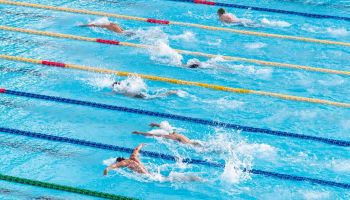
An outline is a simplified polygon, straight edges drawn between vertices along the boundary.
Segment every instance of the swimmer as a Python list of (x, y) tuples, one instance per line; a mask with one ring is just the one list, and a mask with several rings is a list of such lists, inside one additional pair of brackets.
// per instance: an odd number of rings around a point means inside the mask
[(109, 24), (98, 25), (94, 24), (80, 25), (78, 26), (83, 27), (93, 27), (104, 28), (117, 33), (124, 33), (124, 29), (122, 28), (118, 25), (114, 23), (110, 22)]
[[(135, 131), (131, 133), (141, 135), (153, 137), (160, 137), (171, 140), (177, 141), (184, 144), (190, 144), (195, 146), (199, 146), (200, 147), (204, 145), (198, 141), (191, 140), (185, 136), (174, 131), (169, 135), (157, 134), (148, 133), (137, 131)], [(148, 126), (154, 127), (158, 127), (161, 128), (161, 126), (160, 124), (152, 123)]]
[(226, 13), (226, 10), (223, 8), (219, 8), (221, 9), (218, 9), (217, 13), (221, 22), (233, 24), (236, 24), (244, 26), (253, 27), (258, 27), (262, 26), (256, 23), (251, 20), (247, 19), (241, 19), (237, 18), (234, 14), (230, 13)]
[[(141, 174), (151, 174), (146, 168), (142, 162), (138, 159), (139, 155), (139, 151), (140, 151), (142, 147), (146, 145), (144, 142), (143, 144), (141, 144), (133, 150), (133, 152), (129, 158), (130, 159), (127, 159), (123, 157), (119, 157), (116, 159), (116, 163), (111, 165), (105, 169), (103, 174), (106, 175), (107, 175), (109, 170), (118, 168), (125, 167), (136, 173)], [(192, 176), (190, 177), (183, 177), (182, 181), (202, 181), (204, 180), (196, 176)], [(168, 177), (162, 176), (164, 177), (162, 178), (170, 178)]]
[(187, 64), (180, 64), (180, 66), (190, 68), (194, 69), (192, 68), (200, 68), (201, 66), (201, 62), (197, 59), (191, 59), (189, 60), (188, 60)]
[(121, 84), (121, 83), (117, 81), (112, 84), (113, 89), (112, 94), (118, 94), (130, 97), (142, 99), (151, 99), (161, 97), (166, 97), (170, 95), (176, 94), (179, 92), (177, 91), (169, 91), (165, 93), (154, 95), (148, 95), (148, 94), (143, 92), (137, 93), (135, 93), (129, 92), (125, 90), (119, 91), (114, 88)]
[(218, 9), (217, 13), (221, 22), (228, 23), (237, 23), (241, 22), (236, 16), (231, 13), (226, 13), (225, 9), (223, 8), (219, 8), (221, 9)]
[(85, 25), (78, 25), (81, 27), (93, 27), (104, 28), (108, 30), (113, 31), (113, 32), (123, 34), (127, 36), (132, 36), (136, 34), (130, 31), (126, 31), (120, 26), (112, 22), (107, 22), (104, 24), (92, 24), (94, 23)]

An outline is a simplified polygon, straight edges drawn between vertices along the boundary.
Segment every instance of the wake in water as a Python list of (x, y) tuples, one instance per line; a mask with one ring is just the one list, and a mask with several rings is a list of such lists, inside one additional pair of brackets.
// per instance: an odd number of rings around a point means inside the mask
[(333, 37), (346, 37), (350, 36), (350, 31), (348, 30), (344, 27), (319, 27), (312, 25), (308, 24), (304, 24), (302, 28), (302, 30), (313, 33), (327, 34)]
[(134, 98), (143, 99), (148, 100), (158, 98), (163, 98), (167, 97), (171, 95), (176, 95), (183, 98), (183, 92), (180, 90), (173, 91), (175, 90), (164, 91), (166, 90), (164, 88), (152, 91), (149, 91), (148, 87), (144, 80), (138, 76), (130, 76), (123, 80), (119, 81), (115, 81), (114, 76), (110, 75), (95, 75), (95, 77), (90, 76), (87, 78), (83, 78), (82, 81), (83, 81), (99, 90), (106, 88), (112, 88), (113, 92), (107, 93), (107, 95), (118, 94)]
[(112, 84), (113, 90), (112, 94), (118, 94), (130, 97), (142, 99), (153, 99), (163, 97), (167, 97), (174, 94), (177, 94), (178, 91), (170, 91), (162, 93), (159, 93), (151, 95), (148, 93), (146, 85), (140, 77), (136, 76), (130, 76), (132, 77), (128, 77), (126, 80), (120, 81), (122, 82), (117, 81)]

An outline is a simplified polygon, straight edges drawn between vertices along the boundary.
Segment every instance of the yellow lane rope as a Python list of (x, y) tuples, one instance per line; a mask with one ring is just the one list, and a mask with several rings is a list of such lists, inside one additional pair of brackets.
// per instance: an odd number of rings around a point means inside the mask
[[(337, 70), (328, 69), (312, 67), (300, 65), (289, 64), (274, 62), (265, 61), (238, 57), (226, 56), (221, 56), (227, 60), (233, 60), (247, 62), (264, 65), (277, 67), (281, 67), (299, 69), (318, 72), (326, 73), (330, 73), (344, 75), (350, 75), (350, 72)], [(73, 35), (63, 34), (48, 32), (26, 29), (16, 28), (4, 26), (0, 26), (0, 29), (5, 30), (11, 31), (22, 32), (32, 34), (42, 35), (54, 37), (67, 38), (71, 39), (89, 41), (96, 42), (100, 39), (94, 38), (84, 37)], [(175, 49), (173, 50), (179, 53), (192, 55), (212, 58), (218, 55), (203, 53), (184, 50)], [(111, 41), (118, 44), (118, 45), (134, 47), (141, 48), (158, 49), (158, 47), (154, 46), (138, 44), (126, 42)]]
[[(209, 30), (222, 31), (248, 35), (251, 35), (265, 37), (269, 37), (285, 39), (302, 41), (307, 42), (319, 43), (331, 45), (335, 45), (350, 46), (350, 43), (325, 40), (316, 39), (310, 38), (300, 37), (285, 35), (265, 33), (241, 30), (228, 28), (208, 26), (197, 24), (180, 22), (172, 21), (164, 21), (170, 24), (180, 25), (184, 26), (200, 28)], [(145, 22), (149, 22), (150, 19), (140, 17), (136, 17), (116, 14), (85, 10), (68, 8), (51, 6), (36, 4), (21, 2), (10, 1), (0, 0), (0, 3), (21, 6), (45, 9), (60, 11), (87, 14), (103, 16), (112, 17), (131, 20), (141, 21)]]
[(175, 79), (159, 77), (155, 76), (139, 74), (112, 70), (95, 68), (91, 67), (71, 64), (67, 64), (40, 60), (34, 59), (25, 58), (0, 54), (0, 58), (10, 60), (20, 61), (25, 62), (52, 66), (56, 66), (64, 68), (69, 68), (97, 72), (103, 73), (114, 74), (121, 76), (131, 76), (136, 75), (142, 78), (152, 80), (184, 85), (191, 85), (223, 91), (239, 93), (254, 94), (274, 97), (287, 100), (299, 101), (312, 103), (332, 105), (334, 106), (345, 107), (350, 108), (350, 103), (344, 103), (325, 100), (310, 98), (301, 97), (281, 94), (268, 92), (251, 90), (235, 88), (208, 84), (196, 82), (179, 80)]

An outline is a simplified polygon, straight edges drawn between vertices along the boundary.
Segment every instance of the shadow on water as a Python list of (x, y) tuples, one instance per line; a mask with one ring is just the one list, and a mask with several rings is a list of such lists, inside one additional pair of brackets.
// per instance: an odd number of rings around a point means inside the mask
[(30, 145), (24, 144), (21, 142), (13, 142), (6, 140), (0, 140), (0, 146), (5, 147), (12, 148), (24, 151), (28, 153), (44, 153), (50, 156), (52, 156), (60, 158), (68, 158), (75, 157), (77, 154), (74, 152), (61, 152), (61, 150), (52, 149), (52, 148), (43, 147), (39, 145)]
[(26, 40), (17, 38), (9, 37), (0, 36), (0, 43), (2, 39), (4, 41), (6, 41), (4, 40), (9, 41), (22, 44), (24, 43), (27, 44), (43, 46), (50, 47), (58, 48), (62, 48), (62, 46), (61, 46), (50, 44), (47, 42), (40, 42), (32, 40)]
[(0, 194), (4, 195), (8, 195), (21, 197), (26, 199), (37, 200), (62, 200), (64, 199), (48, 196), (33, 196), (31, 195), (20, 191), (8, 189), (6, 188), (0, 188)]
[(27, 13), (17, 12), (6, 10), (0, 9), (0, 13), (2, 13), (12, 15), (17, 15), (26, 17), (35, 18), (55, 18), (51, 16), (40, 15), (31, 13)]
[(0, 71), (10, 73), (15, 72), (27, 74), (32, 76), (41, 77), (48, 77), (48, 75), (44, 74), (41, 73), (36, 70), (29, 69), (23, 68), (10, 67), (6, 66), (0, 65)]

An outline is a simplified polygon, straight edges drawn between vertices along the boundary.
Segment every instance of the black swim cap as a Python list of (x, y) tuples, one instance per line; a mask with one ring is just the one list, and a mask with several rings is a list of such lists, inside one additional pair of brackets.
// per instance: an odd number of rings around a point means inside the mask
[(193, 64), (189, 65), (189, 68), (198, 68), (199, 66), (199, 64)]
[(223, 14), (226, 12), (224, 8), (219, 8), (221, 9), (218, 9), (217, 13), (222, 15)]
[(125, 158), (123, 157), (118, 157), (116, 160), (116, 162), (119, 162), (125, 160)]

